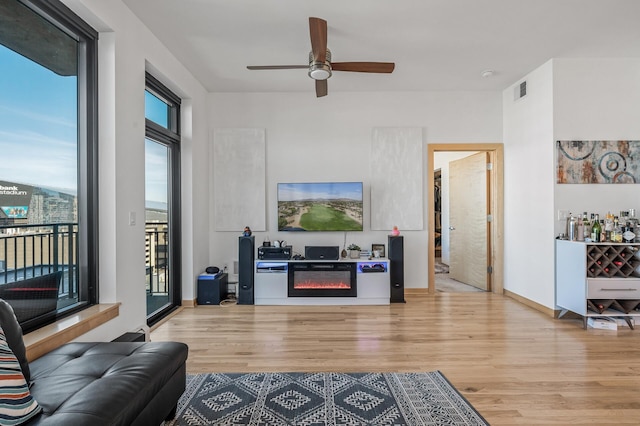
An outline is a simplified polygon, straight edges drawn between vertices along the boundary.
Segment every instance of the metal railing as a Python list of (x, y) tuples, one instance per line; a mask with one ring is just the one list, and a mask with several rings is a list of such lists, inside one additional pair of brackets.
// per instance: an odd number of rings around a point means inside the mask
[[(0, 284), (13, 282), (62, 270), (64, 274), (59, 293), (61, 298), (77, 299), (78, 293), (78, 223), (58, 223), (52, 224), (0, 225)], [(169, 285), (168, 264), (168, 222), (147, 222), (145, 231), (146, 267), (146, 289), (149, 294), (167, 294)]]
[(0, 226), (0, 284), (18, 281), (59, 271), (64, 272), (59, 291), (59, 298), (76, 300), (78, 296), (78, 246), (77, 242), (78, 230), (78, 223), (55, 223), (57, 224), (6, 225)]
[(146, 287), (147, 293), (151, 295), (164, 294), (168, 294), (169, 288), (168, 229), (168, 222), (147, 222), (145, 227), (146, 269)]

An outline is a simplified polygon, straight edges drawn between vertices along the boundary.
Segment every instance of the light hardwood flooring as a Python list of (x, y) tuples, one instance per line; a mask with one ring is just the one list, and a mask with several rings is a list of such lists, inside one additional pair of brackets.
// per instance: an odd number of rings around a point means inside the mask
[(440, 273), (435, 275), (435, 283), (436, 291), (441, 292), (483, 292), (483, 290), (461, 282), (451, 278), (448, 273)]
[(387, 306), (338, 307), (298, 306), (225, 306), (186, 308), (155, 329), (150, 336), (153, 341), (177, 340), (189, 344), (188, 373), (213, 372), (302, 372), (325, 371), (348, 372), (412, 372), (440, 370), (485, 418), (492, 425), (640, 425), (640, 329), (621, 328), (617, 331), (583, 329), (581, 319), (554, 319), (505, 296), (488, 293), (439, 293), (435, 295), (407, 296), (407, 303)]

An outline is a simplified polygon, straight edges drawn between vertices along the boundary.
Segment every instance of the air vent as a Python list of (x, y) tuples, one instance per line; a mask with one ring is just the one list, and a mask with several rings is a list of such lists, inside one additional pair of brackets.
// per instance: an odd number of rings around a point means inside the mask
[(515, 86), (514, 91), (514, 100), (517, 100), (523, 98), (527, 93), (527, 83), (528, 82), (524, 81), (519, 84), (519, 85)]

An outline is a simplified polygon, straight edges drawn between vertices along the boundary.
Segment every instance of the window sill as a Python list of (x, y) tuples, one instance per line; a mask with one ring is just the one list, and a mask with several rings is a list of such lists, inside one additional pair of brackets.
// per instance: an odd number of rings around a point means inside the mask
[(118, 316), (120, 303), (113, 304), (101, 304), (92, 306), (77, 313), (56, 322), (24, 335), (23, 339), (27, 350), (27, 360), (32, 361), (38, 358), (63, 344), (67, 343), (78, 337)]

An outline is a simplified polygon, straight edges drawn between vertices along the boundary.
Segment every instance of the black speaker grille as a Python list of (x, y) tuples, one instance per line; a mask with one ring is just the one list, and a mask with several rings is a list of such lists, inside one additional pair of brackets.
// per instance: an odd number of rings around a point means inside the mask
[(338, 246), (305, 246), (305, 258), (308, 260), (339, 260), (340, 251)]
[(239, 237), (238, 280), (238, 304), (245, 304), (250, 305), (254, 304), (254, 276), (253, 272), (255, 256), (255, 240), (253, 236), (243, 237)]
[(405, 303), (404, 296), (404, 259), (403, 236), (389, 236), (388, 240), (389, 252), (388, 256), (390, 263), (390, 299), (391, 303)]

